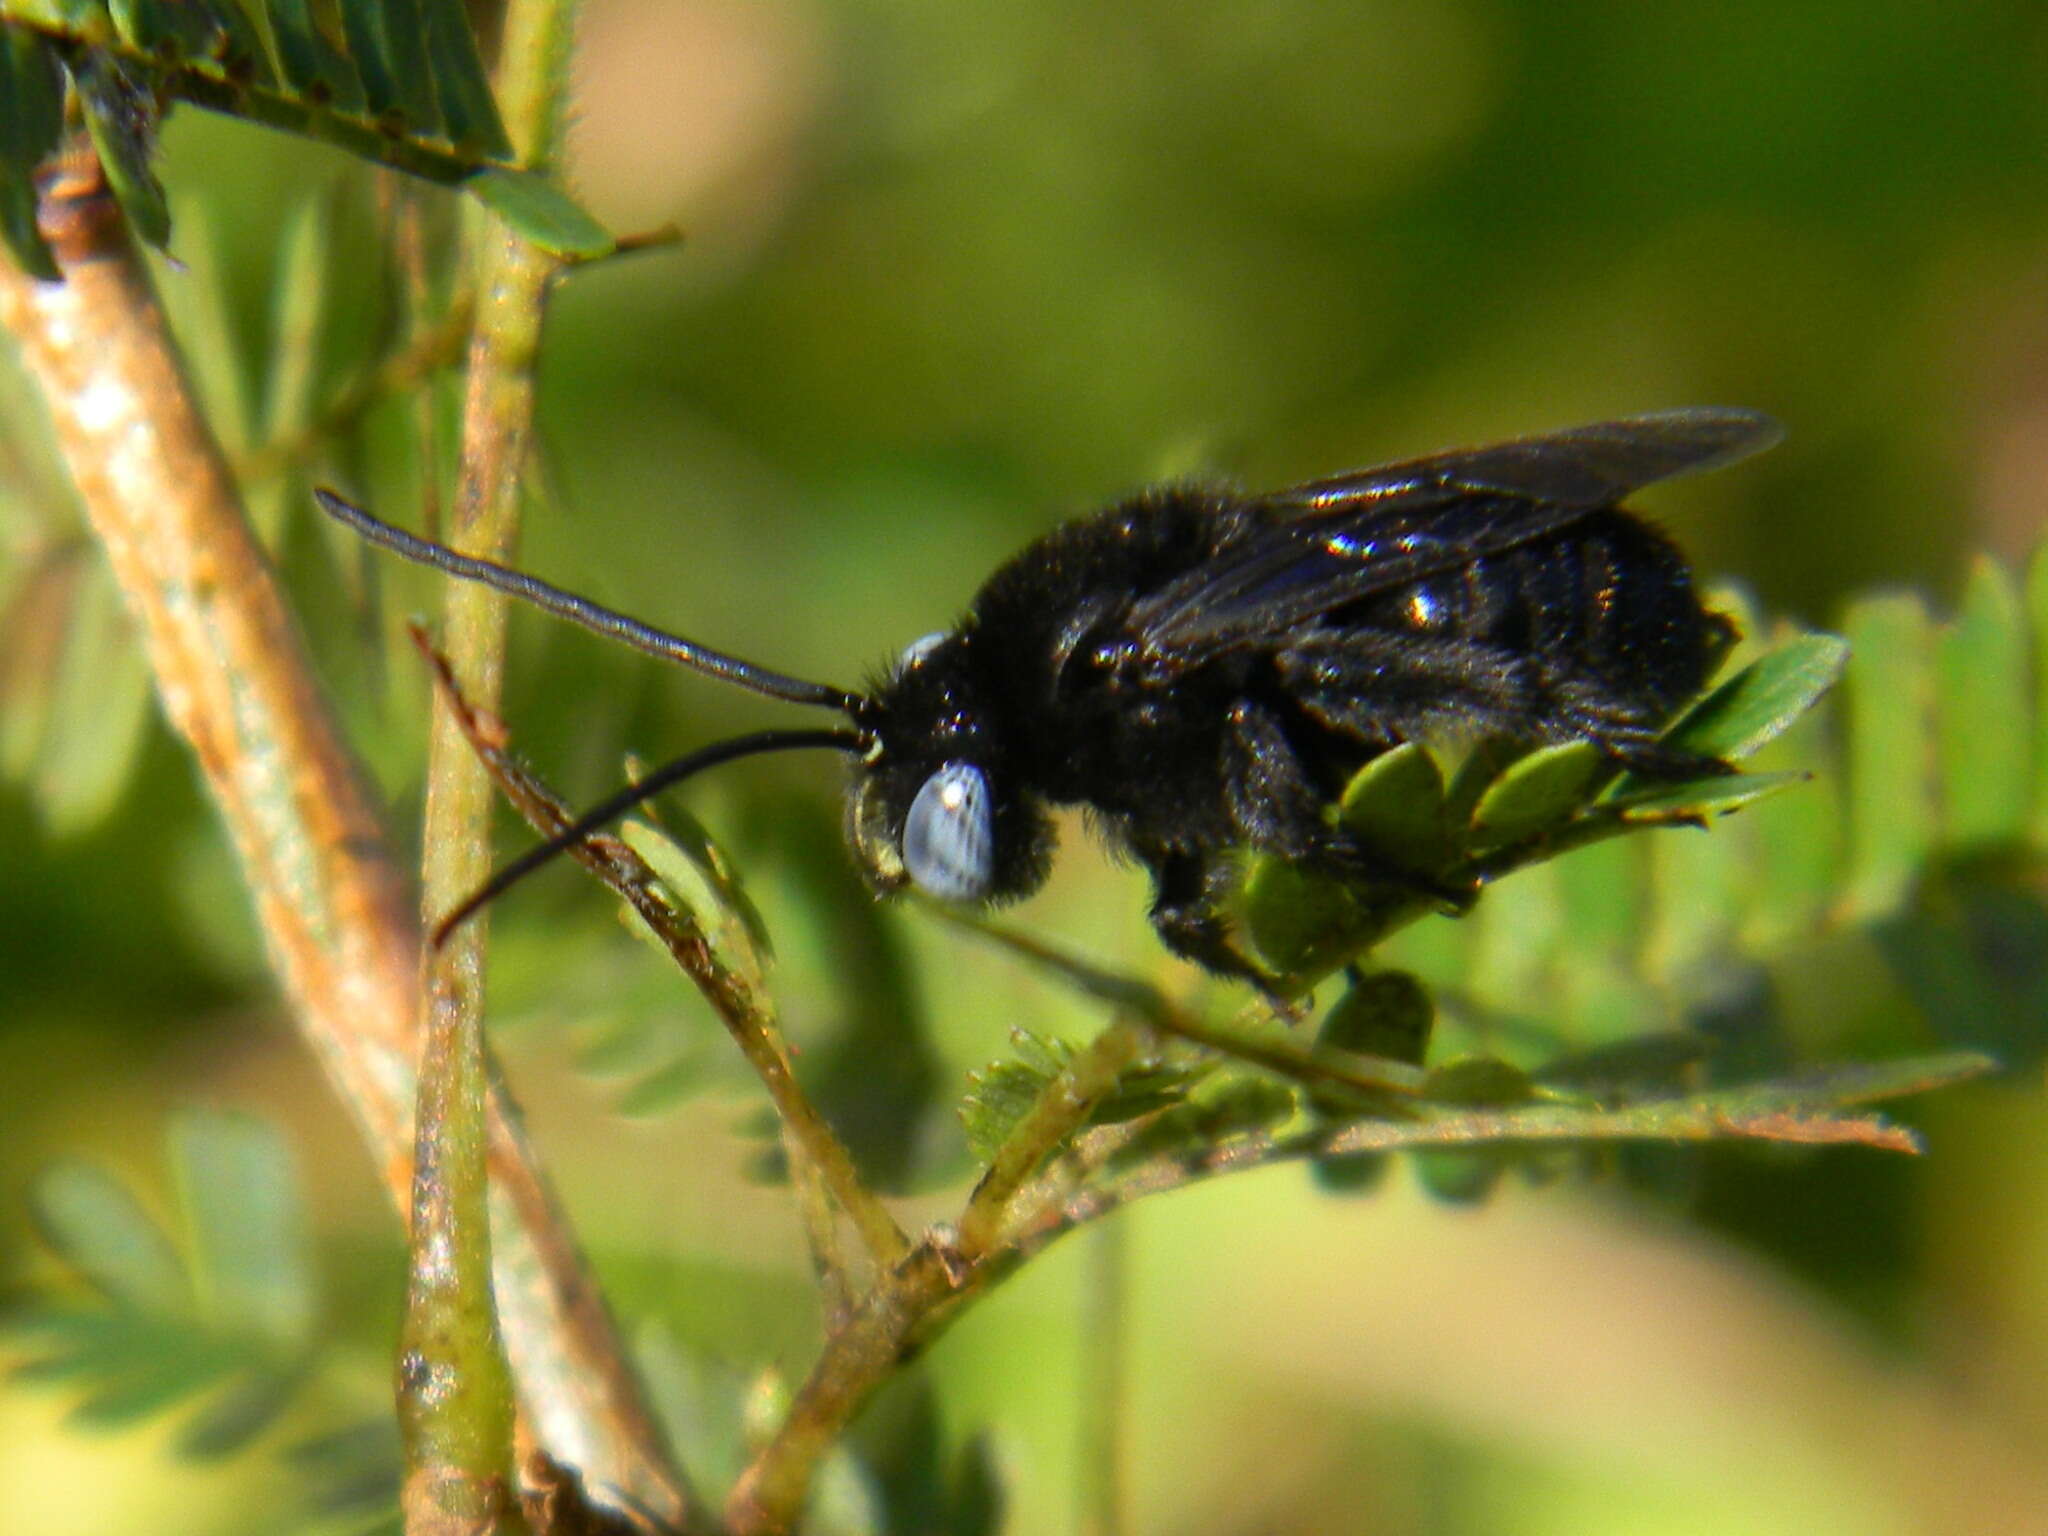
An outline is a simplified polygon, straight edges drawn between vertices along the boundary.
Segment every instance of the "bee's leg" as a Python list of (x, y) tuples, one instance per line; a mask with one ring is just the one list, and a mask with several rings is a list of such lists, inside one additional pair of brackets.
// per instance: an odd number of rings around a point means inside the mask
[(1725, 775), (1737, 771), (1722, 759), (1665, 746), (1660, 739), (1667, 722), (1657, 705), (1627, 697), (1591, 678), (1576, 677), (1555, 686), (1554, 714), (1570, 734), (1589, 739), (1619, 765), (1643, 777), (1669, 781)]
[(1367, 627), (1312, 633), (1277, 655), (1279, 676), (1297, 706), (1325, 727), (1369, 746), (1386, 746), (1450, 731), (1528, 741), (1590, 740), (1623, 767), (1647, 777), (1669, 780), (1718, 775), (1732, 770), (1718, 759), (1668, 748), (1658, 740), (1669, 719), (1669, 702), (1617, 687), (1577, 661), (1540, 663), (1510, 648), (1464, 637), (1392, 633)]
[(1541, 681), (1526, 658), (1505, 647), (1448, 635), (1399, 634), (1361, 627), (1315, 633), (1292, 644), (1275, 658), (1279, 675), (1294, 705), (1330, 731), (1368, 747), (1385, 748), (1397, 743), (1449, 733), (1527, 737), (1541, 718)]
[(1479, 887), (1473, 882), (1460, 882), (1395, 860), (1341, 828), (1330, 827), (1322, 841), (1298, 861), (1345, 882), (1391, 889), (1428, 900), (1449, 916), (1464, 916), (1478, 900)]
[(1244, 842), (1349, 882), (1387, 886), (1426, 897), (1455, 914), (1469, 909), (1477, 895), (1473, 889), (1401, 863), (1330, 822), (1325, 813), (1325, 798), (1314, 784), (1275, 714), (1259, 706), (1242, 702), (1233, 709), (1224, 778), (1230, 811)]
[(1624, 768), (1643, 778), (1672, 782), (1729, 775), (1738, 771), (1733, 765), (1720, 758), (1673, 749), (1653, 740), (1641, 743), (1620, 741), (1594, 736), (1595, 743)]
[(1225, 907), (1236, 873), (1229, 859), (1217, 854), (1182, 851), (1140, 852), (1154, 877), (1155, 893), (1149, 916), (1162, 941), (1171, 951), (1218, 975), (1248, 979), (1280, 1007), (1291, 1008), (1274, 988), (1275, 977), (1245, 954), (1231, 939)]
[(1309, 857), (1328, 833), (1324, 817), (1324, 797), (1312, 780), (1278, 716), (1270, 708), (1242, 699), (1229, 712), (1229, 733), (1223, 749), (1222, 777), (1227, 811), (1240, 841), (1291, 858)]

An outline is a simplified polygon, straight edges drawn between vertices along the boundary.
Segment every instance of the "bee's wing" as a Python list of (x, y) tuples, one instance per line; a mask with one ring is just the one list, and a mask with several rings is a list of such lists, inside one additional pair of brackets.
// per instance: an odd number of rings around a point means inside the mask
[(1251, 536), (1138, 602), (1130, 624), (1148, 650), (1195, 657), (1256, 639), (1288, 634), (1334, 608), (1548, 536), (1656, 481), (1732, 462), (1776, 442), (1780, 428), (1760, 413), (1728, 408), (1698, 408), (1623, 419), (1467, 450), (1454, 451), (1301, 485), (1260, 499), (1265, 520)]
[(1266, 498), (1283, 515), (1311, 521), (1359, 513), (1402, 500), (1428, 501), (1432, 492), (1495, 493), (1544, 506), (1551, 513), (1588, 512), (1615, 505), (1636, 490), (1674, 476), (1719, 467), (1766, 448), (1781, 438), (1782, 428), (1769, 416), (1743, 409), (1710, 407), (1677, 410), (1608, 421), (1471, 449), (1455, 450), (1301, 485)]

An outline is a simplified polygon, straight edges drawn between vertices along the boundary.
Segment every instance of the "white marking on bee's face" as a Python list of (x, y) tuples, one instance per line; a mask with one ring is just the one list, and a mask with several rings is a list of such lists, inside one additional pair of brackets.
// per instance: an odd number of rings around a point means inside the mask
[(904, 825), (902, 851), (904, 867), (916, 886), (942, 900), (967, 902), (986, 896), (993, 879), (993, 820), (991, 798), (984, 774), (966, 762), (947, 762), (927, 779), (913, 800)]
[(940, 645), (949, 638), (948, 633), (941, 631), (925, 635), (911, 642), (900, 655), (898, 662), (898, 671), (909, 671), (921, 663)]

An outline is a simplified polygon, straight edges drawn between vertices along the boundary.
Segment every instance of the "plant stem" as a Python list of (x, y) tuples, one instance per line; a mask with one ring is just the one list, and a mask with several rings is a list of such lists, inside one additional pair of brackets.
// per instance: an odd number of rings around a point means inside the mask
[[(444, 1489), (456, 1477), (474, 1491), (491, 1461), (509, 1469), (512, 1445), (486, 1407), (503, 1370), (483, 1274), (491, 1239), (483, 1166), (469, 1155), (468, 1094), (458, 1090), (441, 1095), (423, 1078), (420, 1164), (428, 1169), (431, 1138), (449, 1137), (449, 1187), (437, 1193), (419, 1185), (406, 1341), (437, 1336), (447, 1346), (447, 1368), (475, 1373), (474, 1392), (421, 1400), (410, 1423), (408, 1481)], [(459, 476), (447, 540), (466, 553), (506, 562), (517, 541), (520, 483), (531, 452), (538, 352), (549, 287), (561, 266), (555, 258), (492, 221), (478, 221), (476, 249), (476, 324), (470, 348)], [(552, 1443), (550, 1451), (629, 1506), (671, 1526), (685, 1523), (691, 1505), (680, 1471), (670, 1465), (596, 1291), (585, 1280), (564, 1295), (552, 1323), (573, 1331), (607, 1362), (599, 1388), (608, 1418), (635, 1453), (621, 1465), (593, 1466), (602, 1446)], [(437, 714), (431, 739), (424, 833), (423, 901), (429, 914), (447, 911), (489, 874), (490, 785), (449, 712)], [(545, 171), (559, 151), (574, 0), (513, 0), (506, 13), (499, 96), (509, 130), (530, 166)], [(427, 1062), (452, 1064), (457, 1085), (483, 1079), (482, 988), (484, 923), (465, 926), (431, 960), (427, 985)], [(453, 666), (468, 692), (493, 709), (501, 692), (507, 605), (502, 596), (473, 584), (451, 583), (444, 605), (444, 637)], [(514, 1341), (528, 1412), (544, 1424), (556, 1414), (551, 1390), (574, 1384), (541, 1380)], [(537, 1179), (497, 1191), (497, 1208), (509, 1216), (519, 1205), (547, 1199)], [(580, 1269), (572, 1247), (551, 1255), (560, 1267)], [(435, 1295), (436, 1276), (466, 1299)]]
[[(977, 1262), (982, 1253), (933, 1235), (912, 1248), (878, 1200), (861, 1183), (848, 1155), (794, 1080), (764, 1004), (747, 980), (725, 966), (692, 917), (668, 903), (650, 866), (623, 840), (595, 834), (567, 851), (629, 903), (711, 1002), (771, 1094), (788, 1145), (808, 1166), (862, 1235), (879, 1272), (869, 1292), (850, 1307), (840, 1292), (829, 1299), (837, 1327), (772, 1444), (747, 1471), (726, 1509), (730, 1533), (787, 1530), (800, 1512), (817, 1460), (895, 1365), (943, 1328), (949, 1306), (1007, 1272), (1001, 1263)], [(448, 715), (464, 733), (483, 768), (540, 834), (551, 838), (571, 823), (574, 814), (511, 756), (502, 724), (470, 707), (445, 657), (417, 630), (414, 637), (434, 668)], [(1101, 1059), (1081, 1052), (1045, 1095), (1058, 1111), (1027, 1118), (1012, 1140), (1029, 1140), (1039, 1151), (1019, 1151), (1005, 1164), (1029, 1173), (1047, 1149), (1081, 1122), (1116, 1078), (1103, 1062), (1136, 1045), (1114, 1029)], [(993, 1203), (1004, 1187), (985, 1182), (978, 1198)], [(1099, 1085), (1091, 1092), (1074, 1086), (1082, 1079)]]
[(985, 1286), (994, 1275), (994, 1266), (961, 1268), (949, 1244), (934, 1235), (910, 1250), (901, 1262), (881, 1276), (838, 1331), (830, 1337), (772, 1440), (745, 1470), (724, 1505), (726, 1536), (774, 1536), (797, 1528), (817, 1464), (875, 1390), (941, 1328), (956, 1304)]
[(487, 1173), (486, 1063), (478, 1013), (465, 987), (441, 984), (446, 967), (436, 966), (419, 1074), (407, 1295), (400, 1344), (398, 1411), (407, 1469), (402, 1501), (407, 1536), (480, 1536), (509, 1526), (513, 1419), (512, 1385), (493, 1304)]
[[(1119, 1020), (1070, 1060), (1008, 1137), (970, 1198), (954, 1236), (936, 1230), (885, 1272), (830, 1338), (774, 1437), (743, 1473), (724, 1507), (728, 1536), (761, 1536), (793, 1529), (801, 1514), (818, 1461), (876, 1389), (907, 1359), (938, 1336), (965, 1303), (1015, 1268), (1006, 1246), (1013, 1211), (1030, 1175), (1082, 1126), (1146, 1043), (1143, 1030)], [(1034, 1215), (1046, 1196), (1029, 1202)]]
[(1142, 1031), (1121, 1021), (1112, 1024), (1071, 1058), (1001, 1144), (973, 1192), (958, 1224), (957, 1250), (971, 1262), (995, 1249), (1019, 1192), (1047, 1158), (1087, 1121), (1095, 1106), (1114, 1090), (1120, 1074), (1136, 1061), (1146, 1044)]
[[(478, 1132), (485, 1072), (482, 1020), (485, 925), (479, 921), (433, 955), (428, 969), (406, 1316), (401, 1340), (400, 1407), (407, 1457), (407, 1536), (458, 1529), (465, 1518), (481, 1531), (495, 1527), (512, 1469), (511, 1421), (498, 1405), (509, 1395), (509, 1374), (490, 1293), (491, 1252), (487, 1168)], [(506, 232), (491, 231), (477, 286), (493, 300), (472, 342), (461, 481), (449, 538), (462, 551), (504, 561), (517, 534), (517, 475), (526, 457), (534, 385), (532, 367), (551, 262)], [(431, 740), (424, 828), (423, 899), (427, 917), (449, 909), (488, 875), (490, 788), (451, 720), (436, 716)], [(495, 703), (502, 681), (506, 604), (487, 589), (459, 583), (449, 585), (443, 613), (447, 643), (471, 690)]]
[[(490, 1294), (491, 1246), (486, 1162), (476, 1133), (485, 1071), (482, 1020), (484, 923), (465, 927), (430, 959), (427, 978), (407, 1305), (401, 1341), (400, 1408), (407, 1460), (406, 1536), (496, 1526), (512, 1467), (511, 1419), (496, 1409), (509, 1377)], [(517, 476), (526, 456), (533, 395), (532, 366), (550, 263), (506, 232), (492, 230), (477, 287), (492, 296), (471, 348), (462, 473), (448, 539), (457, 549), (503, 562), (517, 533)], [(490, 788), (444, 713), (436, 717), (431, 738), (423, 836), (422, 890), (426, 918), (449, 909), (488, 875)], [(452, 583), (443, 606), (447, 645), (472, 692), (495, 702), (502, 685), (505, 601), (477, 585)]]
[(1390, 1059), (1300, 1044), (1271, 1030), (1210, 1023), (1174, 1004), (1159, 989), (1140, 979), (1109, 970), (1046, 938), (933, 904), (930, 909), (971, 932), (995, 942), (1055, 974), (1078, 990), (1124, 1009), (1159, 1032), (1304, 1082), (1325, 1082), (1348, 1088), (1396, 1113), (1402, 1100), (1419, 1093), (1427, 1076), (1421, 1068)]
[(41, 390), (63, 458), (141, 632), (166, 714), (190, 745), (234, 843), (270, 950), (307, 1037), (364, 1130), (388, 1186), (402, 1192), (407, 1183), (418, 938), (404, 879), (313, 676), (273, 575), (247, 523), (217, 442), (200, 411), (150, 281), (89, 150), (68, 155), (46, 185), (40, 217), (66, 279), (39, 283), (0, 262), (0, 314)]

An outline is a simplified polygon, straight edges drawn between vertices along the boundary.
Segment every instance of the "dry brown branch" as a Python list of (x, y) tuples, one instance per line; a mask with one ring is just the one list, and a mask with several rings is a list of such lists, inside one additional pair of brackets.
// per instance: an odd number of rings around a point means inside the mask
[(403, 1190), (407, 1180), (417, 938), (407, 884), (311, 674), (269, 565), (248, 529), (216, 442), (199, 413), (149, 279), (89, 155), (78, 155), (54, 179), (43, 200), (43, 228), (67, 276), (63, 283), (38, 283), (9, 268), (0, 277), (0, 312), (46, 402), (60, 449), (144, 638), (166, 714), (192, 747), (237, 848), (272, 955), (310, 1039), (362, 1125), (389, 1188)]

